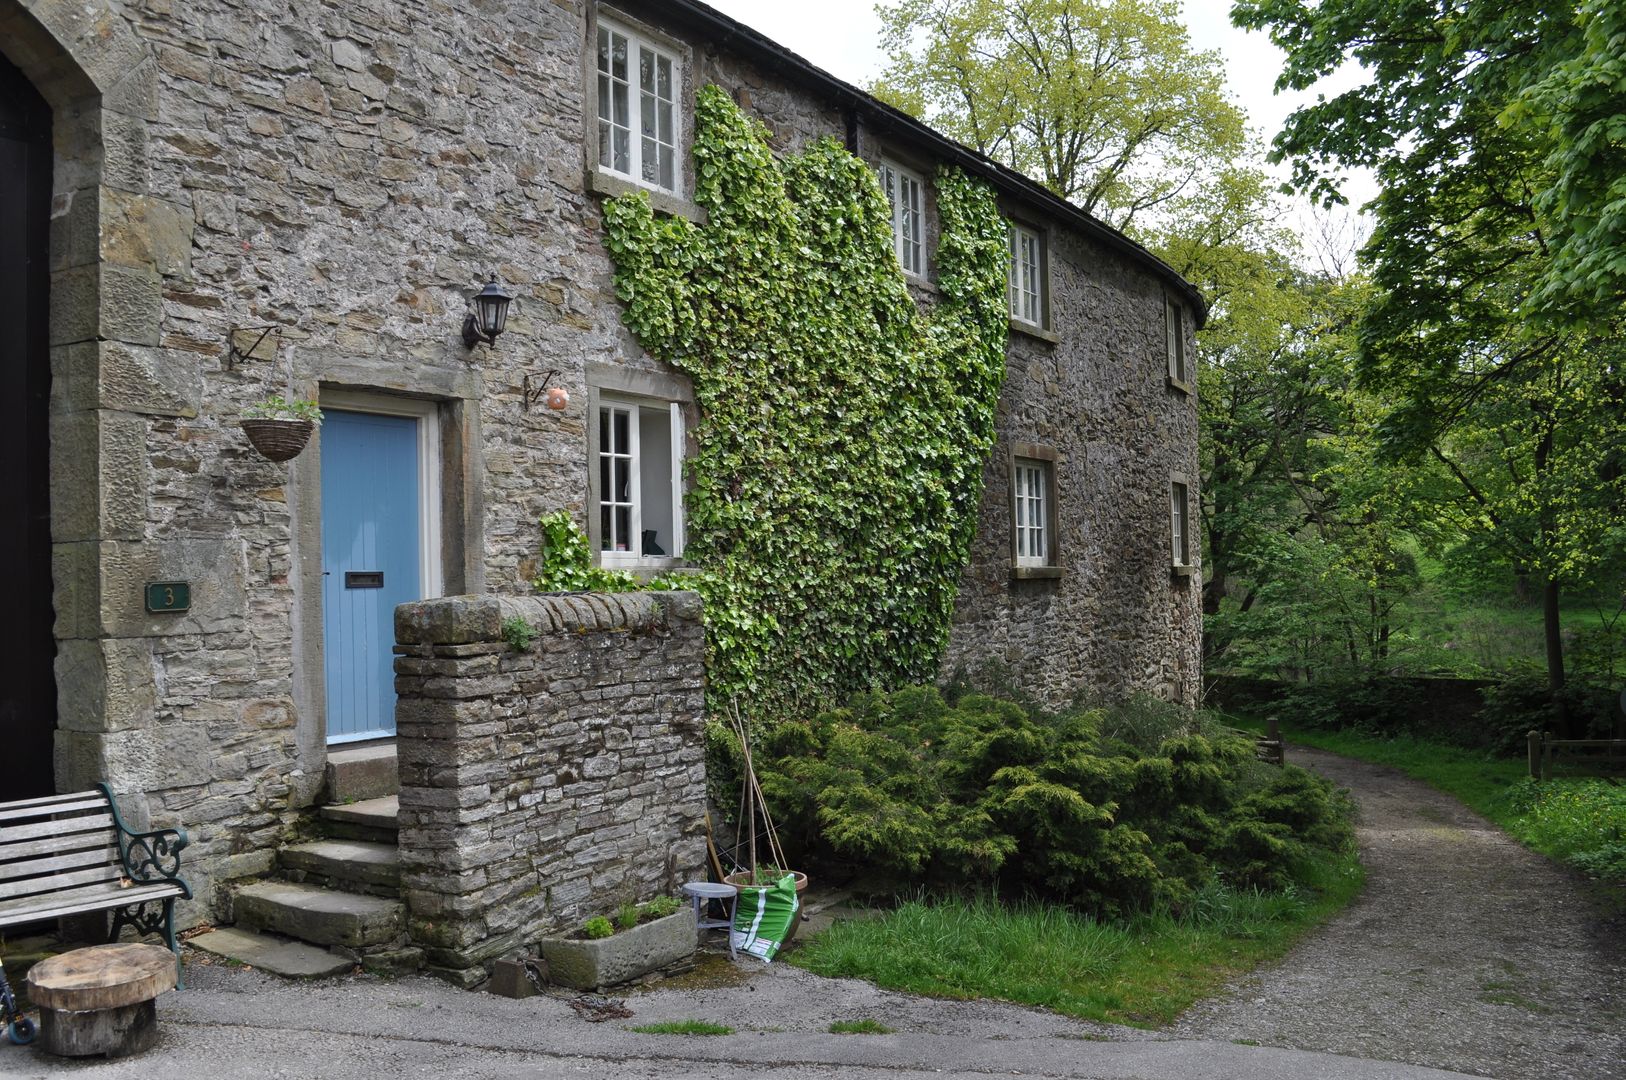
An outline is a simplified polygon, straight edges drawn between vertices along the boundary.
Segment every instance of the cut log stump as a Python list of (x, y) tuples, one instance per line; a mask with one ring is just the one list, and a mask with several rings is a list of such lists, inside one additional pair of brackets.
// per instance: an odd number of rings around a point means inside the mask
[(53, 957), (33, 966), (28, 975), (29, 998), (41, 1009), (39, 1047), (58, 1056), (92, 1056), (121, 1057), (142, 1052), (153, 1045), (157, 1037), (155, 997), (177, 985), (176, 957), (166, 949), (145, 944), (112, 944), (77, 950)]

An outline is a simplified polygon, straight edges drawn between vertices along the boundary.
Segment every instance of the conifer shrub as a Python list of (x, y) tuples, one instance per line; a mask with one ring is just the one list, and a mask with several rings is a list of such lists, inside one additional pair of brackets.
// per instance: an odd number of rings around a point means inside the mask
[(966, 694), (951, 705), (932, 687), (864, 694), (810, 721), (782, 723), (761, 738), (754, 754), (761, 783), (791, 858), (806, 863), (826, 859), (857, 863), (892, 876), (899, 888), (995, 888), (1006, 894), (1030, 895), (1109, 915), (1163, 907), (1179, 911), (1210, 881), (1276, 890), (1298, 884), (1311, 849), (1339, 850), (1351, 842), (1347, 802), (1323, 781), (1296, 767), (1277, 768), (1256, 762), (1252, 743), (1189, 711), (1146, 701), (1048, 714), (984, 695)]

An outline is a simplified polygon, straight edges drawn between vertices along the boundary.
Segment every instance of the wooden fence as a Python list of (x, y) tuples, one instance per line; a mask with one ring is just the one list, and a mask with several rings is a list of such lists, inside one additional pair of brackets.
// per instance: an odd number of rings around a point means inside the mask
[(1626, 771), (1626, 739), (1602, 739), (1572, 740), (1554, 739), (1550, 733), (1531, 730), (1527, 738), (1529, 773), (1531, 777), (1544, 780), (1552, 775), (1555, 762), (1568, 766), (1566, 772), (1611, 772)]

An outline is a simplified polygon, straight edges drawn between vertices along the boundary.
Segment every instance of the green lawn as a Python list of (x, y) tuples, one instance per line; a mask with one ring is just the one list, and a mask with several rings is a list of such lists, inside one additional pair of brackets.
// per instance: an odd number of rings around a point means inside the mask
[(1352, 853), (1327, 859), (1313, 869), (1314, 892), (1273, 894), (1209, 887), (1181, 917), (1160, 915), (1107, 923), (1053, 905), (1004, 904), (992, 899), (908, 901), (879, 919), (841, 921), (788, 956), (789, 961), (822, 976), (861, 978), (890, 989), (949, 998), (994, 998), (1049, 1008), (1071, 1016), (1144, 1026), (1163, 1025), (1232, 976), (1278, 958), (1303, 934), (1348, 904), (1361, 889), (1363, 873)]

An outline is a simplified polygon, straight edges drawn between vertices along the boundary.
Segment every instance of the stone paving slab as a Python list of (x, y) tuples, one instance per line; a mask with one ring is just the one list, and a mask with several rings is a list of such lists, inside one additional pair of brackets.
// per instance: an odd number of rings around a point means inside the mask
[(221, 928), (189, 939), (189, 945), (204, 952), (281, 976), (293, 978), (320, 978), (347, 973), (353, 969), (355, 962), (312, 945), (238, 928)]

